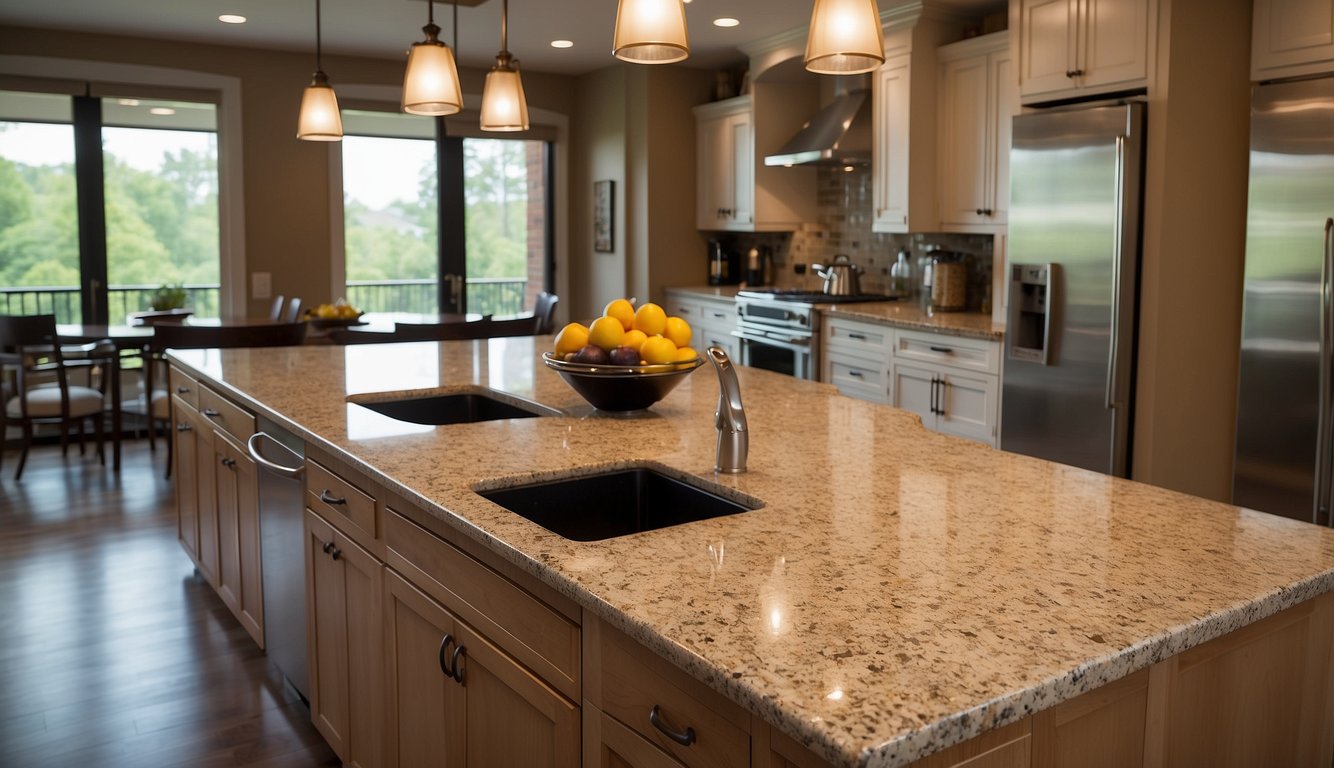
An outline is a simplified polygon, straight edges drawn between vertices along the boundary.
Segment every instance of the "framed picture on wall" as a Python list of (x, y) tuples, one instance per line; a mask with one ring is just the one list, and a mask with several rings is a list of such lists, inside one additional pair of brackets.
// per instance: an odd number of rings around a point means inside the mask
[(593, 227), (594, 231), (594, 249), (597, 252), (609, 253), (614, 251), (614, 181), (610, 180), (594, 181)]

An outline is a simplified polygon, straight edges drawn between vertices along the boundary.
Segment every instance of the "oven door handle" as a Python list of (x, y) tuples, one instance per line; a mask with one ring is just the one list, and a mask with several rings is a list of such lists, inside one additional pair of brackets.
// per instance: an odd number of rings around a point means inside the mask
[(733, 336), (745, 342), (767, 344), (797, 352), (808, 352), (810, 348), (810, 339), (806, 337), (777, 337), (751, 331), (744, 331), (739, 330), (731, 332)]

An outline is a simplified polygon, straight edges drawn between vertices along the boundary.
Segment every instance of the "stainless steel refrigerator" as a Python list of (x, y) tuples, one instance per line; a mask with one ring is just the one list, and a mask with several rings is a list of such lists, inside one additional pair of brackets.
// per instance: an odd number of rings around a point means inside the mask
[(1330, 311), (1331, 245), (1334, 211), (1334, 78), (1259, 85), (1254, 88), (1252, 100), (1250, 169), (1237, 431), (1233, 499), (1236, 504), (1324, 525), (1330, 524), (1331, 450), (1331, 348), (1334, 343)]
[(1124, 477), (1129, 473), (1132, 417), (1145, 105), (1140, 101), (1053, 109), (1015, 116), (1011, 154), (1011, 199), (1007, 271), (1010, 282), (1002, 380), (1000, 448)]

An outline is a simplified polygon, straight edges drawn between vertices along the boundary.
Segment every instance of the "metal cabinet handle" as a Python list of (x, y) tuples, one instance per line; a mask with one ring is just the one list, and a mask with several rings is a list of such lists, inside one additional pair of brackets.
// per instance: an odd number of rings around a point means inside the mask
[(178, 386), (175, 391), (179, 394), (185, 394), (190, 392), (190, 388), (185, 386)]
[(975, 215), (981, 216), (984, 215), (984, 209), (978, 208), (979, 209), (975, 209)]
[(289, 467), (278, 464), (267, 459), (260, 452), (259, 443), (264, 439), (274, 440), (266, 433), (261, 431), (253, 434), (247, 441), (247, 452), (254, 461), (265, 469), (281, 476), (291, 478), (301, 478), (304, 474), (304, 464), (297, 467)]
[(936, 408), (937, 378), (933, 376), (930, 383), (930, 392), (929, 411), (934, 416), (937, 412)]
[(227, 458), (226, 457), (221, 459), (221, 464), (226, 467), (231, 468), (235, 467), (236, 463), (235, 459)]
[(722, 319), (726, 317), (726, 314), (721, 312), (715, 312), (713, 313), (712, 313), (715, 318)]
[(216, 418), (221, 415), (219, 411), (210, 408), (206, 408), (201, 411), (202, 415), (211, 418)]
[(461, 644), (456, 647), (455, 652), (451, 655), (450, 666), (451, 670), (450, 675), (457, 683), (462, 684), (464, 681), (464, 674), (460, 663), (466, 656), (466, 646)]
[(868, 339), (864, 334), (858, 333), (849, 333), (847, 337), (851, 339), (864, 341)]
[(929, 346), (929, 349), (932, 351), (943, 354), (953, 354), (954, 350), (952, 348), (935, 346)]
[(176, 430), (182, 433), (192, 431), (193, 427), (189, 424), (185, 423), (178, 423), (176, 426)]
[(863, 378), (862, 372), (854, 370), (849, 370), (848, 375), (855, 378)]
[(446, 633), (443, 637), (438, 650), (438, 663), (443, 674), (452, 678), (453, 674), (446, 661), (446, 657), (448, 650), (448, 646), (454, 642), (452, 634)]
[(331, 539), (331, 541), (324, 543), (322, 547), (322, 551), (327, 554), (333, 549), (334, 543)]
[(332, 560), (336, 561), (340, 558), (341, 554), (341, 550), (337, 547), (333, 546), (329, 553)]
[(346, 497), (334, 497), (328, 489), (323, 489), (319, 497), (320, 501), (332, 505), (346, 505)]
[(649, 714), (649, 722), (659, 731), (680, 745), (690, 747), (696, 740), (696, 735), (694, 729), (688, 726), (683, 732), (674, 730), (666, 724), (660, 713), (660, 706), (655, 704)]

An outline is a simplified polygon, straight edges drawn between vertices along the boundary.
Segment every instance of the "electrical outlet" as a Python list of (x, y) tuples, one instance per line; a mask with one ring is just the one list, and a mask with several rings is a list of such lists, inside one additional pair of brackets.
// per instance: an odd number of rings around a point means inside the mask
[(272, 295), (271, 277), (271, 273), (267, 272), (254, 272), (251, 276), (251, 295), (253, 299), (260, 300), (270, 299)]
[(796, 275), (805, 275), (807, 270), (807, 264), (798, 262), (793, 264), (794, 271)]

